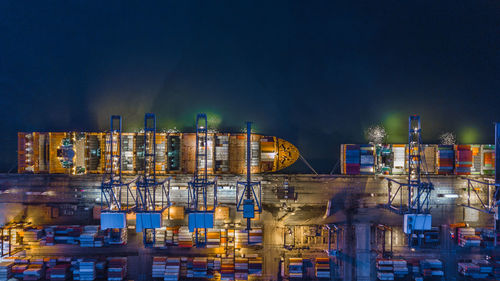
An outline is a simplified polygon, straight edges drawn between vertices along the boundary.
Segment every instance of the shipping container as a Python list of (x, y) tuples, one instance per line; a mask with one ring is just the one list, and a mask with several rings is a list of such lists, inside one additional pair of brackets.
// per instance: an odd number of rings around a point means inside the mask
[(482, 145), (481, 149), (482, 149), (481, 156), (482, 168), (481, 166), (482, 173), (480, 174), (485, 175), (494, 175), (495, 173), (495, 145)]
[(433, 145), (429, 144), (430, 145), (424, 145), (423, 148), (423, 159), (421, 160), (422, 166), (422, 173), (425, 174), (436, 174), (437, 159), (436, 157), (437, 149), (437, 145)]
[(342, 144), (341, 147), (341, 170), (342, 174), (351, 175), (356, 175), (360, 174), (361, 168), (361, 153), (359, 145), (351, 144)]
[(475, 175), (480, 175), (481, 173), (481, 145), (470, 145), (472, 154), (472, 165), (470, 174)]
[(442, 175), (446, 175), (453, 174), (454, 170), (454, 162), (455, 158), (454, 147), (453, 145), (438, 145), (438, 174)]
[(456, 145), (455, 148), (455, 174), (458, 175), (470, 175), (473, 162), (472, 161), (472, 149), (470, 145)]
[(375, 149), (373, 145), (367, 144), (369, 145), (360, 145), (360, 174), (374, 174), (375, 170)]
[(393, 156), (394, 162), (393, 160), (392, 174), (397, 175), (406, 173), (405, 172), (407, 167), (406, 146), (407, 145), (401, 144), (393, 144), (392, 147)]

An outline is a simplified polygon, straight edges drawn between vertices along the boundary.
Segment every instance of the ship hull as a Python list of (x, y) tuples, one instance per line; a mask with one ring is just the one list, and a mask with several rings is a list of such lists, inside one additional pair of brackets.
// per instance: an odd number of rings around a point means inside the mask
[[(111, 162), (110, 150), (111, 144), (115, 156), (121, 153), (121, 170), (123, 175), (133, 175), (142, 173), (144, 169), (144, 133), (121, 133), (121, 146), (117, 134), (111, 138), (109, 134), (98, 132), (31, 132), (29, 133), (18, 133), (18, 173), (84, 174), (103, 174), (110, 170)], [(158, 175), (194, 173), (197, 164), (199, 170), (205, 163), (196, 163), (196, 133), (156, 133), (156, 161), (155, 170)], [(212, 174), (241, 174), (246, 173), (246, 134), (212, 133), (208, 135), (207, 148), (207, 173)], [(277, 137), (251, 134), (251, 155), (250, 164), (252, 173), (262, 173), (279, 171), (291, 165), (298, 159), (299, 153), (296, 147), (290, 143)], [(113, 163), (115, 172), (117, 163)]]

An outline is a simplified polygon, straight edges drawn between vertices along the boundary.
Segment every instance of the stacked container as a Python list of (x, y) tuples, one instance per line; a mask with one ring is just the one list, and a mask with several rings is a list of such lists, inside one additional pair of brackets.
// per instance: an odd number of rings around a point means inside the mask
[(167, 261), (164, 276), (164, 280), (167, 281), (175, 281), (179, 280), (180, 271), (180, 267), (181, 263), (180, 258), (168, 258)]
[(23, 242), (29, 245), (37, 245), (39, 244), (39, 240), (42, 238), (43, 230), (39, 229), (31, 229), (23, 232)]
[(329, 258), (316, 258), (315, 268), (315, 272), (316, 278), (321, 279), (330, 279), (330, 265)]
[(205, 257), (194, 257), (192, 261), (192, 272), (194, 278), (208, 278), (207, 273), (208, 266), (207, 263), (207, 258)]
[(375, 150), (373, 145), (360, 145), (360, 174), (372, 174), (374, 173), (375, 161)]
[(183, 226), (179, 228), (179, 239), (178, 237), (179, 245), (180, 247), (189, 248), (193, 246), (192, 238), (192, 234), (187, 226)]
[(480, 237), (476, 235), (475, 230), (474, 228), (459, 228), (458, 231), (458, 242), (461, 247), (479, 247), (481, 243), (481, 239)]
[(108, 258), (108, 271), (107, 280), (110, 281), (116, 280), (117, 281), (122, 280), (126, 277), (127, 273), (127, 258), (125, 257), (111, 257), (113, 258)]
[(500, 280), (500, 260), (498, 256), (493, 256), (491, 260), (490, 261), (493, 268), (491, 275), (496, 280)]
[(262, 276), (262, 257), (254, 256), (256, 257), (249, 258), (248, 263), (248, 274), (254, 276), (258, 276), (258, 277)]
[(90, 281), (95, 279), (96, 278), (95, 267), (95, 260), (85, 259), (78, 262), (78, 274), (74, 274), (80, 279), (73, 279), (75, 280), (86, 281), (84, 280)]
[(455, 156), (455, 174), (458, 175), (469, 175), (471, 174), (472, 162), (472, 153), (471, 146), (469, 145), (456, 145), (455, 148), (456, 151)]
[(188, 258), (186, 257), (181, 257), (180, 272), (180, 277), (183, 278), (189, 277), (188, 276), (188, 270), (187, 266), (188, 262)]
[(235, 234), (235, 230), (233, 229), (228, 229), (227, 232), (227, 245), (228, 249), (234, 249), (236, 241)]
[(80, 236), (80, 246), (83, 247), (88, 247), (103, 246), (101, 245), (103, 244), (99, 243), (94, 244), (94, 241), (97, 235), (99, 230), (99, 226), (84, 226), (83, 232)]
[[(132, 133), (123, 133), (121, 139), (122, 145), (121, 143), (122, 156), (121, 160), (122, 172), (125, 173), (133, 173), (135, 172), (134, 161), (135, 160), (134, 155), (134, 146), (135, 142), (136, 134)], [(141, 137), (143, 140), (143, 134)], [(116, 145), (115, 148), (116, 150)]]
[(216, 229), (211, 229), (207, 231), (207, 248), (218, 248), (220, 245), (220, 230)]
[(454, 146), (452, 145), (439, 145), (438, 148), (438, 174), (442, 175), (446, 175), (453, 174), (454, 162)]
[(234, 266), (235, 272), (235, 280), (248, 280), (248, 259), (246, 258), (235, 258), (235, 262)]
[(21, 279), (23, 278), (23, 275), (24, 271), (28, 269), (28, 264), (16, 264), (12, 266), (12, 274), (14, 278)]
[(420, 267), (421, 273), (424, 278), (433, 277), (440, 277), (444, 276), (443, 267), (442, 263), (440, 260), (436, 259), (425, 259), (420, 262)]
[(424, 165), (422, 168), (422, 173), (425, 174), (425, 173), (430, 174), (435, 174), (436, 172), (436, 159), (437, 145), (426, 145), (424, 146), (423, 147), (423, 155), (424, 159), (420, 160), (422, 161), (422, 165)]
[(458, 272), (462, 275), (468, 277), (470, 277), (476, 279), (483, 279), (488, 278), (489, 275), (493, 273), (493, 266), (488, 261), (484, 260), (472, 260), (472, 262), (468, 263), (458, 263)]
[(477, 175), (481, 174), (481, 145), (470, 145), (472, 153), (472, 161), (471, 174), (473, 175)]
[(235, 247), (237, 248), (241, 248), (244, 246), (248, 245), (248, 236), (249, 236), (246, 230), (235, 230)]
[(166, 228), (166, 232), (165, 241), (166, 245), (170, 245), (170, 246), (179, 244), (179, 228), (177, 227), (168, 227)]
[(377, 272), (377, 276), (378, 280), (394, 280), (393, 264), (393, 260), (379, 259), (381, 260), (377, 260), (376, 264)]
[(482, 145), (482, 174), (485, 175), (494, 175), (495, 173), (495, 145)]
[(45, 275), (44, 272), (44, 266), (42, 261), (42, 264), (30, 264), (27, 269), (23, 272), (23, 280), (39, 280)]
[(0, 262), (0, 280), (8, 280), (12, 275), (12, 268), (14, 264), (13, 262)]
[(360, 168), (361, 170), (360, 161), (360, 149), (359, 145), (351, 145), (347, 144), (345, 145), (341, 145), (342, 174), (351, 175), (356, 175), (360, 174)]
[(67, 279), (70, 266), (70, 264), (58, 264), (51, 268), (50, 269), (50, 274), (49, 276), (50, 280), (62, 281)]
[(484, 248), (492, 249), (494, 246), (496, 231), (492, 228), (486, 228), (481, 230), (481, 243)]
[(262, 245), (263, 239), (263, 235), (262, 228), (254, 228), (250, 230), (249, 239), (249, 244), (254, 245)]
[(290, 279), (302, 279), (303, 277), (303, 259), (301, 258), (289, 258), (289, 271), (288, 269)]
[(394, 259), (393, 262), (393, 271), (396, 278), (403, 278), (408, 275), (409, 271), (408, 270), (407, 262), (404, 260), (398, 259)]
[(234, 280), (235, 272), (234, 260), (231, 258), (222, 258), (221, 263), (221, 280)]
[(406, 155), (406, 145), (402, 144), (392, 144), (393, 161), (392, 174), (396, 175), (403, 174), (405, 173), (406, 163), (407, 162)]
[(167, 261), (167, 257), (153, 257), (152, 273), (152, 277), (155, 278), (164, 278), (165, 274), (166, 263)]
[(229, 136), (227, 135), (218, 135), (217, 137), (216, 135), (215, 150), (215, 168), (216, 172), (228, 172), (229, 170)]
[(158, 248), (162, 248), (165, 247), (165, 241), (166, 227), (161, 227), (163, 228), (159, 228), (155, 229), (155, 236), (154, 247)]

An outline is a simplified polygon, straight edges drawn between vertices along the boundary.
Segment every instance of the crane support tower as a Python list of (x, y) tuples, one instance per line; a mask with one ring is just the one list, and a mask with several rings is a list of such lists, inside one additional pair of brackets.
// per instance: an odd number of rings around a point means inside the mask
[[(151, 247), (155, 244), (156, 238), (156, 234), (155, 229), (161, 227), (162, 223), (162, 214), (164, 210), (170, 206), (170, 177), (160, 182), (158, 180), (156, 176), (156, 116), (152, 113), (146, 113), (144, 120), (144, 145), (143, 150), (144, 160), (143, 173), (138, 183), (137, 181), (135, 210), (136, 214), (136, 232), (143, 232), (143, 239), (145, 247)], [(160, 202), (157, 201), (157, 195), (161, 196)]]
[[(463, 177), (467, 182), (467, 204), (461, 204), (461, 206), (469, 208), (489, 214), (494, 216), (496, 234), (500, 233), (500, 222), (499, 218), (500, 198), (500, 174), (498, 165), (500, 165), (500, 123), (495, 123), (495, 179), (487, 179), (485, 181)], [(471, 197), (476, 197), (477, 201), (479, 201), (480, 205), (471, 205)], [(478, 192), (478, 190), (483, 190), (485, 189), (486, 198), (482, 198)], [(495, 235), (495, 245), (497, 245), (497, 235)]]
[(207, 242), (207, 229), (213, 228), (214, 222), (214, 212), (217, 205), (217, 178), (211, 181), (208, 178), (208, 148), (209, 144), (208, 137), (208, 123), (206, 114), (200, 112), (196, 119), (196, 136), (195, 167), (193, 180), (188, 185), (188, 206), (186, 210), (188, 214), (188, 224), (190, 232), (195, 232), (195, 245), (198, 247), (205, 247)]
[[(425, 154), (423, 153), (421, 131), (422, 131), (420, 117), (415, 115), (409, 117), (408, 150), (408, 174), (407, 183), (403, 183), (388, 177), (384, 178), (388, 181), (388, 200), (386, 206), (388, 209), (398, 214), (404, 215), (404, 227), (403, 231), (409, 236), (409, 246), (416, 246), (420, 245), (420, 236), (417, 234), (422, 231), (431, 229), (432, 218), (429, 212), (429, 204), (430, 194), (434, 187), (428, 175), (425, 158)], [(403, 205), (404, 199), (404, 189), (407, 189), (407, 206)], [(424, 181), (422, 179), (421, 174), (427, 175)], [(395, 206), (396, 201), (400, 202), (400, 206)], [(417, 236), (417, 242), (411, 239)], [(393, 184), (397, 186), (393, 192)], [(395, 200), (399, 196), (399, 200)]]
[[(262, 213), (262, 206), (261, 202), (262, 190), (261, 181), (256, 182), (251, 180), (251, 122), (247, 122), (247, 132), (246, 155), (246, 181), (238, 181), (236, 186), (237, 202), (237, 212), (243, 212), (243, 218), (247, 220), (247, 224), (246, 229), (248, 233), (251, 229), (251, 219), (255, 218), (255, 212)], [(241, 189), (240, 187), (244, 187)], [(242, 190), (240, 193), (240, 189)]]
[[(110, 129), (107, 133), (105, 140), (105, 147), (103, 156), (105, 165), (105, 173), (101, 185), (101, 229), (122, 229), (126, 228), (126, 213), (132, 210), (131, 202), (135, 201), (130, 186), (134, 181), (127, 183), (122, 182), (122, 172), (121, 159), (122, 151), (121, 147), (122, 129), (122, 117), (117, 115), (112, 115), (110, 119)], [(122, 202), (122, 193), (124, 187), (126, 194), (126, 201)]]

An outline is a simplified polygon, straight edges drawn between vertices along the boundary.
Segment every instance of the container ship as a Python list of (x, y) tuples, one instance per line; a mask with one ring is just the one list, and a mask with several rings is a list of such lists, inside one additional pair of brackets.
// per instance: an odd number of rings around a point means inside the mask
[[(448, 145), (427, 144), (423, 146), (421, 161), (422, 170), (421, 173), (427, 174), (444, 175), (477, 175), (490, 176), (495, 174), (495, 145), (482, 144), (462, 145)], [(389, 144), (383, 145), (361, 144), (341, 144), (341, 174), (348, 175), (376, 174), (385, 175), (400, 175), (407, 174), (408, 164), (408, 145), (402, 144)]]
[[(33, 132), (25, 133), (19, 132), (18, 137), (18, 173), (81, 174), (105, 174), (110, 158), (110, 144), (116, 149), (118, 142), (118, 138), (114, 136), (111, 143), (109, 134), (102, 132)], [(194, 173), (196, 165), (196, 133), (156, 133), (156, 174), (161, 175), (188, 173)], [(207, 173), (212, 174), (241, 174), (246, 173), (246, 134), (218, 133), (209, 133), (207, 144)], [(298, 149), (288, 141), (272, 136), (267, 136), (251, 134), (251, 173), (257, 173), (274, 172), (285, 168), (293, 164), (299, 157)], [(121, 168), (124, 175), (132, 175), (140, 173), (144, 170), (144, 133), (122, 133), (121, 142)], [(199, 167), (205, 164), (199, 163)]]

